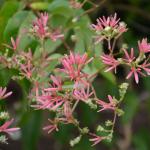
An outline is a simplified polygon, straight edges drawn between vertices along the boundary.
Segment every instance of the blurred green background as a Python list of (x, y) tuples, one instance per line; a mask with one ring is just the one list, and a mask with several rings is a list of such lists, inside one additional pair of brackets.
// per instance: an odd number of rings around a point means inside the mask
[[(0, 149), (3, 150), (150, 150), (150, 78), (148, 77), (140, 79), (140, 83), (137, 85), (130, 79), (130, 87), (125, 98), (122, 108), (124, 109), (125, 113), (122, 117), (118, 119), (115, 129), (113, 141), (110, 143), (103, 142), (91, 148), (91, 143), (89, 142), (87, 137), (84, 137), (80, 143), (74, 147), (70, 147), (69, 142), (76, 134), (74, 127), (70, 125), (62, 126), (59, 132), (57, 133), (48, 134), (42, 130), (42, 127), (47, 124), (47, 119), (51, 114), (47, 111), (36, 111), (31, 108), (29, 99), (27, 97), (31, 88), (31, 83), (25, 79), (18, 81), (10, 79), (15, 74), (14, 70), (2, 69), (0, 71), (0, 86), (7, 86), (9, 90), (13, 90), (13, 94), (6, 102), (6, 107), (9, 111), (12, 117), (17, 119), (21, 128), (21, 135), (12, 137), (9, 141), (9, 145), (0, 144)], [(19, 48), (25, 50), (30, 47), (38, 53), (38, 43), (34, 39), (23, 33), (23, 31), (30, 28), (33, 20), (38, 12), (43, 11), (47, 11), (51, 17), (50, 24), (53, 27), (61, 27), (64, 32), (65, 30), (65, 40), (74, 50), (76, 52), (80, 51), (82, 54), (85, 50), (92, 55), (99, 55), (103, 50), (103, 45), (94, 46), (92, 37), (93, 33), (90, 28), (90, 24), (95, 22), (96, 18), (106, 15), (114, 14), (116, 12), (121, 19), (127, 23), (129, 31), (117, 42), (117, 46), (126, 43), (135, 48), (137, 47), (137, 41), (142, 39), (143, 37), (147, 37), (150, 42), (150, 0), (93, 0), (92, 2), (99, 6), (86, 14), (87, 11), (93, 7), (91, 3), (86, 3), (82, 9), (76, 10), (70, 7), (67, 0), (39, 0), (41, 1), (33, 0), (0, 0), (0, 50), (4, 49), (3, 43), (10, 43), (10, 38), (11, 36), (15, 37), (24, 34), (21, 38)], [(118, 95), (117, 86), (118, 84), (124, 81), (126, 72), (125, 68), (120, 68), (115, 77), (112, 73), (107, 73), (100, 72), (93, 84), (95, 86), (98, 96), (105, 99), (107, 94)], [(95, 123), (101, 123), (101, 121), (111, 117), (111, 114), (107, 113), (93, 113), (88, 107), (81, 103), (78, 109), (78, 117), (82, 122), (83, 125), (89, 125), (91, 129), (96, 126)], [(47, 41), (47, 49), (52, 55), (57, 54), (61, 55), (68, 52), (60, 40), (54, 43)], [(95, 60), (94, 67), (86, 69), (90, 72), (94, 72), (101, 67), (100, 62)], [(57, 62), (52, 62), (51, 67), (51, 71), (57, 64)], [(76, 43), (72, 39), (72, 35), (76, 35)]]

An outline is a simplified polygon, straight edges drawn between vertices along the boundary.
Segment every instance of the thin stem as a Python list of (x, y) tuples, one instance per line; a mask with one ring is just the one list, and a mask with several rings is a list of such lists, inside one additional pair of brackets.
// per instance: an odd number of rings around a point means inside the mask
[(94, 74), (90, 75), (88, 79), (90, 80), (91, 79), (97, 76), (97, 74), (103, 70), (104, 70), (105, 67), (100, 68), (102, 69), (97, 70)]
[(72, 110), (72, 114), (73, 113), (79, 102), (79, 100), (77, 100), (73, 106)]
[(81, 8), (85, 3), (89, 0), (84, 0), (82, 4), (81, 3)]
[(86, 1), (91, 4), (95, 7), (98, 7), (98, 5), (89, 0)]
[(108, 49), (110, 52), (111, 55), (113, 52), (111, 47), (111, 43), (109, 42), (111, 42), (110, 38), (107, 39), (108, 45)]
[(112, 45), (112, 50), (113, 52), (116, 44), (117, 38), (115, 38)]
[(117, 116), (116, 110), (114, 113), (113, 123), (112, 128), (112, 132), (111, 130), (112, 134), (114, 129)]
[(94, 7), (89, 9), (82, 14), (77, 17), (79, 17), (83, 16), (93, 11), (101, 6), (106, 0), (101, 1), (99, 4), (96, 5), (95, 3), (95, 6), (93, 2)]
[(68, 51), (72, 51), (72, 50), (68, 44), (63, 40), (62, 41), (65, 47)]
[(42, 59), (46, 58), (45, 57), (45, 43), (44, 39), (41, 39), (41, 43), (42, 55)]

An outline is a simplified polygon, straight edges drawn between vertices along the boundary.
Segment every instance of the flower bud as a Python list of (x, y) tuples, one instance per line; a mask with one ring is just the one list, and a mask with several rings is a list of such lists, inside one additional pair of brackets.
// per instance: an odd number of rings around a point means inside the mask
[(124, 43), (122, 45), (123, 50), (124, 49), (128, 49), (128, 44)]
[(8, 113), (9, 112), (0, 112), (0, 120), (8, 120), (10, 117)]
[(83, 134), (87, 134), (89, 131), (88, 127), (83, 127), (85, 128), (81, 129), (81, 133)]
[(124, 113), (125, 112), (121, 109), (116, 109), (117, 114), (119, 117), (123, 115)]
[(79, 136), (74, 139), (70, 141), (70, 146), (72, 147), (79, 143), (81, 139), (82, 136), (81, 135)]
[(8, 144), (7, 141), (7, 139), (5, 135), (1, 135), (0, 138), (0, 143)]
[(122, 21), (123, 22), (119, 22), (119, 26), (122, 27), (126, 28), (124, 27), (126, 27), (126, 23)]
[(106, 26), (108, 27), (105, 27), (104, 31), (109, 32), (111, 32), (112, 28), (110, 26)]
[(72, 35), (71, 38), (71, 39), (74, 43), (77, 39), (76, 35)]
[(91, 108), (92, 109), (97, 109), (97, 105), (93, 103), (91, 99), (88, 99), (87, 103)]
[(111, 132), (107, 137), (108, 142), (111, 142), (112, 141), (113, 133)]
[(122, 101), (126, 93), (127, 89), (129, 85), (128, 83), (122, 83), (119, 87), (120, 101)]
[(113, 124), (114, 123), (110, 120), (107, 120), (105, 123), (106, 126), (112, 126)]
[(98, 131), (96, 132), (101, 132), (105, 130), (101, 125), (98, 125), (96, 130)]

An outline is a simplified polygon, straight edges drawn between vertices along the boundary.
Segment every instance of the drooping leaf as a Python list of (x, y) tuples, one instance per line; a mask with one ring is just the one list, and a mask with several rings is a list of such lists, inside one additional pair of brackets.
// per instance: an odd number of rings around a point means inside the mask
[(4, 31), (4, 38), (6, 42), (7, 40), (7, 43), (10, 39), (10, 37), (17, 33), (22, 23), (26, 18), (28, 14), (28, 11), (19, 11), (17, 12), (9, 19)]
[(13, 15), (17, 10), (19, 6), (19, 3), (15, 1), (7, 1), (9, 2), (5, 2), (0, 11), (0, 44), (2, 42), (3, 38), (3, 32), (5, 28), (5, 27), (7, 24), (7, 22), (12, 15), (13, 17)]

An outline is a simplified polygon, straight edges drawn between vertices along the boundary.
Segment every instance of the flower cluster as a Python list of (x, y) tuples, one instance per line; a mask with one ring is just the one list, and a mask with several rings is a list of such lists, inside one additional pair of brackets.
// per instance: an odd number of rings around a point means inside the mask
[[(58, 120), (67, 122), (68, 120), (68, 123), (74, 121), (72, 117), (73, 108), (73, 104), (77, 101), (82, 100), (88, 99), (93, 94), (88, 92), (90, 92), (90, 87), (88, 86), (88, 90), (86, 86), (86, 85), (89, 85), (88, 80), (87, 81), (88, 75), (82, 71), (85, 65), (91, 61), (86, 54), (81, 55), (70, 52), (70, 54), (69, 55), (65, 55), (61, 60), (62, 68), (57, 69), (59, 72), (65, 74), (63, 79), (62, 77), (58, 76), (50, 75), (51, 83), (47, 86), (50, 86), (45, 88), (40, 92), (39, 93), (39, 89), (37, 86), (37, 92), (36, 96), (37, 104), (32, 106), (37, 108), (38, 109), (46, 109), (57, 112), (57, 113), (61, 113), (61, 118), (57, 118)], [(67, 80), (72, 82), (68, 85), (65, 85), (64, 81), (62, 80)]]
[(86, 74), (81, 71), (85, 65), (89, 63), (92, 59), (87, 59), (88, 57), (86, 53), (83, 55), (82, 56), (78, 54), (75, 54), (75, 55), (70, 52), (70, 54), (68, 57), (67, 55), (61, 60), (62, 66), (63, 64), (63, 69), (60, 70), (68, 75), (66, 76), (69, 76), (71, 80), (75, 80), (76, 81), (80, 80), (85, 77), (86, 77)]
[(11, 92), (6, 92), (7, 90), (6, 86), (5, 88), (0, 87), (0, 100), (3, 99), (7, 98), (8, 97), (13, 93)]
[[(46, 76), (47, 71), (46, 70), (40, 68), (44, 68), (48, 66), (50, 61), (49, 57), (47, 57), (47, 54), (43, 48), (42, 57), (38, 58), (34, 56), (34, 54), (31, 49), (23, 51), (19, 46), (20, 42), (20, 38), (17, 37), (16, 39), (12, 37), (10, 39), (10, 45), (4, 44), (5, 47), (6, 45), (6, 49), (4, 53), (1, 53), (0, 58), (0, 63), (5, 67), (9, 69), (12, 69), (19, 70), (19, 73), (15, 72), (17, 73), (11, 78), (16, 79), (21, 79), (26, 78), (30, 81), (35, 85), (36, 85), (36, 80), (43, 76)], [(49, 17), (47, 13), (41, 13), (39, 17), (34, 22), (33, 20), (32, 29), (32, 35), (37, 37), (40, 41), (42, 41), (47, 38), (49, 38), (53, 41), (55, 41), (58, 39), (63, 37), (63, 34), (61, 34), (59, 29), (54, 29), (56, 30), (49, 29), (48, 24), (48, 19)], [(9, 114), (5, 112), (1, 112), (0, 115), (0, 133), (5, 133), (10, 134), (19, 130), (19, 128), (14, 128), (8, 127), (13, 123), (14, 119), (9, 120)], [(47, 100), (48, 104), (47, 105), (43, 104), (42, 100), (46, 98), (44, 96), (38, 97), (40, 104), (41, 109), (47, 108), (49, 106), (55, 105), (55, 103), (60, 103), (56, 105), (59, 105), (61, 102), (61, 100), (56, 100), (57, 98), (53, 95), (50, 96), (53, 97), (53, 102), (49, 103)], [(7, 89), (5, 88), (0, 87), (0, 100), (8, 97), (13, 93), (11, 92), (7, 92)], [(0, 141), (6, 143), (7, 139), (5, 135), (1, 135), (0, 137)], [(51, 86), (56, 87), (54, 86), (58, 85), (57, 81), (59, 80), (52, 76), (52, 78), (54, 82)], [(54, 106), (53, 108), (54, 110), (58, 107)], [(38, 95), (37, 89), (36, 91), (36, 95)], [(45, 91), (45, 94), (49, 93)], [(46, 96), (48, 97), (48, 95), (45, 95)], [(40, 66), (38, 65), (41, 64)], [(51, 89), (46, 89), (49, 90)]]
[(117, 38), (121, 36), (119, 35), (123, 35), (121, 34), (127, 31), (126, 24), (124, 22), (120, 22), (119, 23), (120, 19), (121, 18), (117, 19), (117, 15), (115, 12), (114, 16), (110, 16), (106, 18), (106, 17), (103, 16), (102, 18), (98, 18), (97, 20), (97, 24), (92, 24), (93, 31), (94, 30), (95, 30), (97, 34), (96, 39), (97, 39), (96, 43), (100, 42), (105, 39), (107, 40), (111, 40), (113, 38)]
[[(97, 24), (92, 24), (93, 29), (95, 30), (98, 35), (97, 38), (98, 39), (97, 42), (101, 42), (100, 41), (105, 39), (107, 41), (108, 45), (109, 54), (103, 54), (100, 56), (102, 61), (107, 67), (105, 71), (106, 72), (113, 70), (115, 70), (115, 74), (117, 71), (117, 66), (122, 65), (126, 65), (130, 70), (128, 74), (127, 75), (126, 79), (128, 79), (133, 75), (137, 84), (139, 83), (139, 75), (145, 76), (150, 74), (150, 70), (149, 55), (146, 54), (150, 52), (150, 43), (147, 42), (147, 38), (143, 38), (142, 41), (138, 41), (138, 48), (139, 54), (137, 57), (134, 53), (135, 49), (133, 48), (130, 49), (130, 53), (128, 52), (126, 48), (120, 48), (118, 53), (116, 55), (114, 52), (116, 41), (120, 36), (123, 33), (127, 31), (126, 25), (124, 23), (120, 22), (120, 19), (117, 19), (117, 15), (115, 12), (114, 16), (104, 17), (97, 19)], [(123, 56), (119, 57), (119, 54), (123, 54)]]
[(3, 132), (8, 133), (6, 134), (10, 134), (19, 130), (21, 128), (9, 128), (9, 126), (13, 123), (14, 119), (10, 119), (12, 120), (7, 121), (2, 125), (0, 127), (0, 133)]
[[(48, 86), (40, 88), (41, 87), (37, 86), (35, 92), (36, 92), (35, 97), (36, 100), (32, 106), (33, 107), (37, 109), (47, 110), (55, 112), (56, 116), (52, 119), (48, 119), (49, 121), (51, 123), (42, 129), (47, 130), (49, 134), (53, 131), (59, 131), (59, 125), (62, 124), (72, 124), (78, 127), (80, 134), (78, 137), (73, 140), (71, 140), (70, 144), (73, 145), (77, 144), (80, 140), (83, 134), (87, 134), (91, 137), (90, 141), (94, 142), (93, 146), (105, 139), (110, 140), (110, 134), (112, 134), (112, 130), (108, 131), (107, 132), (108, 136), (100, 136), (96, 134), (89, 131), (88, 127), (81, 128), (77, 119), (74, 114), (75, 110), (79, 103), (83, 102), (87, 105), (92, 109), (97, 110), (97, 111), (98, 112), (106, 110), (111, 110), (117, 114), (118, 106), (119, 102), (117, 102), (116, 98), (109, 95), (108, 94), (109, 103), (106, 102), (97, 98), (96, 93), (92, 84), (90, 80), (90, 75), (84, 72), (84, 67), (93, 60), (89, 59), (87, 54), (86, 53), (81, 55), (70, 52), (69, 55), (65, 55), (60, 61), (62, 67), (57, 69), (56, 68), (57, 72), (55, 74), (59, 73), (59, 75), (51, 75), (50, 78), (50, 82)], [(100, 106), (100, 110), (96, 109)]]
[(14, 49), (14, 53), (10, 56), (8, 51), (6, 51), (6, 55), (4, 55), (0, 56), (0, 62), (4, 64), (6, 67), (10, 68), (19, 69), (20, 71), (20, 77), (26, 77), (27, 79), (31, 79), (33, 75), (34, 68), (32, 52), (30, 49), (27, 52), (21, 51), (18, 49), (18, 37), (15, 41), (13, 38), (11, 38), (12, 46), (6, 45), (6, 46), (11, 48), (13, 51)]
[(48, 13), (40, 13), (40, 15), (33, 23), (31, 31), (32, 35), (33, 35), (39, 39), (44, 40), (42, 39), (49, 38), (53, 41), (57, 41), (56, 40), (63, 37), (63, 34), (61, 34), (59, 29), (55, 30), (50, 29), (48, 26), (48, 20), (49, 18)]
[[(13, 128), (9, 128), (9, 126), (13, 123), (14, 119), (8, 120), (9, 118), (9, 114), (6, 112), (1, 112), (0, 115), (0, 122), (1, 120), (0, 125), (0, 133), (2, 133), (2, 134), (0, 137), (0, 142), (3, 143), (7, 143), (7, 139), (5, 135), (3, 135), (3, 133), (11, 134), (19, 130), (21, 128), (15, 128), (17, 127)], [(7, 98), (8, 97), (13, 93), (11, 92), (6, 92), (7, 88), (6, 90), (6, 86), (5, 88), (0, 87), (0, 100), (3, 99)]]
[[(60, 124), (73, 124), (79, 131), (79, 136), (69, 142), (71, 146), (73, 146), (78, 143), (85, 134), (91, 137), (88, 139), (93, 142), (93, 146), (97, 144), (103, 140), (107, 140), (111, 141), (117, 116), (121, 116), (123, 112), (120, 108), (120, 104), (124, 98), (128, 85), (127, 83), (123, 83), (119, 88), (119, 98), (117, 98), (108, 94), (108, 102), (97, 97), (95, 89), (92, 82), (90, 73), (85, 71), (87, 67), (92, 66), (94, 57), (92, 57), (87, 53), (82, 54), (71, 51), (67, 54), (61, 57), (59, 61), (55, 59), (59, 64), (50, 72), (48, 70), (52, 60), (51, 55), (45, 48), (45, 40), (50, 39), (53, 41), (63, 37), (59, 29), (52, 30), (48, 25), (48, 21), (49, 17), (47, 13), (41, 13), (32, 24), (31, 34), (39, 40), (40, 53), (38, 57), (36, 55), (32, 50), (24, 51), (19, 49), (20, 38), (11, 38), (11, 45), (5, 45), (10, 49), (6, 49), (5, 54), (0, 56), (0, 61), (5, 67), (19, 70), (19, 76), (17, 73), (16, 77), (21, 77), (18, 79), (27, 78), (32, 84), (32, 89), (29, 97), (32, 99), (32, 107), (36, 109), (52, 111), (55, 115), (49, 120), (49, 124), (43, 128), (50, 133), (53, 131), (59, 131)], [(145, 76), (150, 74), (150, 66), (149, 59), (150, 45), (145, 38), (138, 42), (139, 55), (137, 57), (134, 53), (135, 49), (131, 48), (129, 53), (125, 47), (119, 48), (119, 54), (114, 52), (116, 41), (123, 33), (127, 31), (126, 24), (122, 22), (117, 18), (117, 14), (115, 12), (114, 16), (104, 17), (97, 19), (97, 24), (92, 24), (92, 28), (96, 33), (96, 44), (103, 40), (107, 40), (109, 53), (100, 55), (102, 61), (106, 66), (105, 72), (115, 70), (116, 73), (118, 65), (126, 65), (129, 69), (129, 71), (126, 78), (128, 79), (133, 75), (137, 84), (139, 81), (139, 74)], [(112, 120), (108, 120), (103, 126), (98, 125), (95, 133), (87, 127), (81, 127), (76, 115), (74, 114), (79, 103), (83, 103), (89, 106), (92, 110), (97, 112), (108, 111), (112, 112), (114, 114)], [(13, 121), (13, 119), (5, 122), (0, 126), (0, 132), (10, 133), (18, 130), (20, 128), (9, 128)], [(0, 87), (0, 99), (5, 99), (13, 93), (11, 92), (6, 92), (7, 90)], [(75, 8), (80, 8), (86, 2), (84, 0), (82, 4), (74, 0), (70, 0), (70, 5)], [(4, 112), (1, 117), (7, 116)]]
[(111, 70), (115, 69), (115, 73), (116, 71), (116, 67), (120, 65), (126, 65), (130, 70), (126, 78), (127, 79), (129, 79), (133, 74), (135, 79), (135, 80), (138, 85), (139, 81), (139, 75), (146, 76), (146, 75), (150, 75), (150, 68), (149, 55), (146, 55), (146, 53), (148, 53), (150, 49), (150, 43), (147, 43), (147, 39), (145, 38), (146, 39), (142, 39), (141, 43), (139, 40), (138, 43), (139, 55), (137, 56), (135, 56), (134, 51), (136, 51), (132, 48), (131, 47), (130, 54), (126, 49), (122, 48), (120, 51), (124, 54), (124, 56), (120, 58), (121, 57), (115, 58), (113, 54), (104, 54), (101, 56), (102, 62), (107, 66), (109, 67), (105, 70), (106, 72)]

